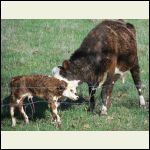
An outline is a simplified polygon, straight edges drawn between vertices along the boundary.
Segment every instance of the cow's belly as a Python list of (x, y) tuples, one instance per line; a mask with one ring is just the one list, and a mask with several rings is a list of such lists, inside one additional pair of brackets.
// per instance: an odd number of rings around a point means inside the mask
[[(119, 74), (120, 76), (121, 81), (122, 79), (122, 83), (126, 82), (125, 81), (125, 76), (128, 70), (126, 71), (122, 71), (118, 69), (120, 68), (116, 67), (115, 70), (114, 75)], [(102, 81), (100, 82), (98, 87), (101, 87), (105, 82), (107, 78), (107, 73), (108, 72), (104, 73), (104, 76)]]
[(120, 74), (118, 75), (122, 76), (128, 71), (121, 71), (117, 66), (115, 69), (115, 73), (113, 74)]
[(125, 81), (125, 76), (127, 72), (128, 71), (122, 71), (117, 67), (116, 66), (114, 74), (117, 75), (115, 74), (119, 74), (123, 84)]

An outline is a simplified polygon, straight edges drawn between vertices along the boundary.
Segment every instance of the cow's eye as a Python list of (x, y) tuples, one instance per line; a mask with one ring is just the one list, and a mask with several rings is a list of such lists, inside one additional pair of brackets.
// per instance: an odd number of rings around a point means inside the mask
[(73, 93), (73, 92), (72, 88), (70, 91)]

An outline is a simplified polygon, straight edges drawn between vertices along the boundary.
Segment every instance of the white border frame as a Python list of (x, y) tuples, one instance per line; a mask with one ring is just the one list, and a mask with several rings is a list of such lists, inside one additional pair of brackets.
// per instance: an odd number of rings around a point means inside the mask
[[(90, 1), (86, 2), (70, 1), (63, 1), (58, 2), (54, 1), (35, 1), (37, 2), (29, 1), (1, 1), (1, 18), (4, 19), (119, 19), (149, 19), (149, 1), (106, 1)], [(90, 148), (94, 149), (99, 148), (108, 148), (115, 149), (119, 148), (136, 149), (148, 149), (149, 145), (149, 131), (79, 131), (60, 131), (62, 132), (54, 131), (39, 132), (35, 131), (26, 132), (16, 131), (1, 131), (2, 140), (1, 143), (1, 148), (5, 149), (12, 148), (10, 149), (18, 148), (23, 149), (21, 148), (52, 149), (58, 148), (65, 149), (70, 149), (77, 148), (75, 149), (84, 148), (88, 149)]]

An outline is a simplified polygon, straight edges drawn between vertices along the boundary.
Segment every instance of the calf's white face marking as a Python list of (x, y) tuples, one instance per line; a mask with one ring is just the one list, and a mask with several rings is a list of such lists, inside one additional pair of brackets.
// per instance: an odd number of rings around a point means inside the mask
[(77, 100), (79, 97), (75, 94), (77, 93), (76, 90), (77, 87), (80, 81), (81, 80), (75, 80), (69, 81), (69, 80), (65, 78), (60, 75), (60, 68), (56, 67), (55, 66), (52, 70), (52, 75), (56, 78), (60, 80), (62, 80), (66, 82), (68, 83), (66, 84), (68, 84), (66, 89), (64, 90), (63, 95), (64, 96), (74, 100)]
[(79, 97), (78, 98), (76, 89), (78, 85), (78, 82), (80, 81), (69, 81), (66, 89), (64, 90), (63, 95), (64, 96), (74, 100), (77, 100)]

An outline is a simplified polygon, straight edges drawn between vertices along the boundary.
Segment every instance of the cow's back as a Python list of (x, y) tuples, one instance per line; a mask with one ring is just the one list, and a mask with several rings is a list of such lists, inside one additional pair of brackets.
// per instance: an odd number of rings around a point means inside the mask
[(126, 71), (127, 70), (133, 66), (136, 60), (137, 56), (136, 36), (134, 26), (131, 24), (123, 22), (125, 21), (119, 20), (115, 21), (111, 20), (104, 20), (103, 22), (98, 25), (92, 30), (89, 33), (85, 38), (82, 43), (79, 49), (72, 55), (71, 59), (76, 59), (76, 55), (78, 55), (78, 53), (84, 54), (82, 55), (90, 54), (94, 54), (96, 58), (97, 57), (100, 57), (101, 61), (104, 57), (115, 58), (116, 58), (117, 63), (117, 67), (121, 69), (122, 71)]

